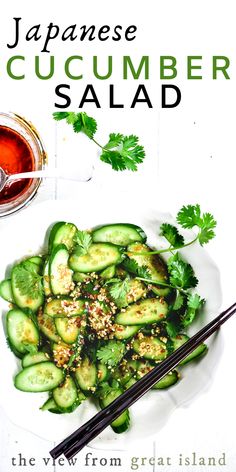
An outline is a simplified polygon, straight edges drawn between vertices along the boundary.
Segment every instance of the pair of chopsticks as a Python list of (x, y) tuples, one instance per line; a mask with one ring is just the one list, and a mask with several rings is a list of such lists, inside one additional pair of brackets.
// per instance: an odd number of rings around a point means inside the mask
[(204, 327), (179, 348), (175, 351), (167, 358), (158, 365), (116, 399), (107, 407), (103, 409), (53, 449), (50, 453), (53, 458), (56, 459), (63, 453), (68, 460), (72, 458), (91, 441), (96, 437), (119, 416), (147, 392), (153, 386), (174, 368), (203, 342), (210, 336), (225, 322), (236, 312), (236, 303), (235, 303), (219, 315)]

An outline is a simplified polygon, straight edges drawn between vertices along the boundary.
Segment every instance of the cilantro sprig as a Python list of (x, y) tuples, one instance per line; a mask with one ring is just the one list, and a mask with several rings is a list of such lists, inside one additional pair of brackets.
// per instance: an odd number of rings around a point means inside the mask
[(76, 243), (77, 247), (77, 254), (79, 249), (81, 255), (86, 255), (92, 243), (92, 238), (90, 234), (86, 231), (82, 231), (77, 229), (76, 233), (74, 237), (74, 242)]
[(36, 265), (28, 261), (26, 261), (17, 265), (14, 269), (15, 284), (17, 288), (22, 296), (27, 296), (34, 300), (43, 295), (42, 278), (37, 272)]
[(104, 145), (99, 144), (95, 139), (94, 136), (97, 130), (97, 123), (95, 119), (89, 116), (84, 112), (77, 113), (71, 112), (56, 112), (52, 114), (56, 121), (66, 120), (67, 123), (73, 126), (74, 131), (77, 133), (82, 132), (88, 136), (92, 141), (100, 147), (102, 151), (100, 156), (100, 160), (110, 165), (116, 171), (125, 171), (123, 170), (137, 171), (138, 165), (142, 163), (145, 157), (145, 152), (144, 147), (139, 144), (139, 138), (134, 135), (125, 136), (125, 135), (118, 133), (110, 133), (108, 142)]
[(191, 205), (183, 206), (177, 215), (176, 219), (180, 226), (185, 229), (191, 229), (196, 228), (198, 232), (195, 238), (190, 241), (185, 242), (184, 236), (180, 234), (178, 227), (168, 223), (163, 223), (160, 227), (160, 235), (164, 237), (168, 241), (169, 245), (168, 247), (160, 250), (147, 252), (143, 251), (139, 253), (134, 253), (137, 255), (143, 255), (148, 256), (156, 254), (160, 254), (168, 252), (172, 253), (178, 249), (183, 249), (197, 242), (202, 246), (215, 237), (215, 229), (217, 224), (212, 214), (208, 213), (202, 213), (199, 204)]
[(130, 289), (129, 284), (129, 280), (130, 279), (126, 278), (122, 280), (118, 278), (113, 278), (109, 280), (105, 283), (108, 285), (108, 290), (111, 296), (115, 303), (118, 307), (123, 307), (121, 306), (126, 305), (126, 297)]
[(97, 359), (103, 363), (111, 367), (113, 367), (117, 365), (122, 359), (125, 354), (125, 346), (122, 342), (118, 341), (111, 341), (113, 340), (109, 341), (97, 351)]

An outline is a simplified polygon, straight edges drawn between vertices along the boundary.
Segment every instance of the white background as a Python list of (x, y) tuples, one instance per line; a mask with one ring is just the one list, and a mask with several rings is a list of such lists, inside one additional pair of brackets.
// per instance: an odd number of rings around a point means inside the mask
[[(62, 137), (55, 134), (55, 125), (51, 118), (54, 100), (54, 88), (57, 83), (68, 82), (63, 76), (63, 59), (73, 54), (84, 55), (85, 81), (72, 83), (75, 111), (86, 83), (93, 83), (101, 98), (103, 107), (100, 111), (91, 106), (85, 109), (95, 116), (99, 124), (98, 138), (105, 139), (110, 131), (139, 134), (147, 152), (146, 161), (137, 175), (115, 175), (102, 165), (97, 166), (96, 180), (108, 188), (109, 195), (127, 186), (143, 196), (156, 202), (157, 208), (170, 210), (174, 215), (182, 204), (199, 202), (206, 211), (210, 210), (218, 220), (217, 239), (209, 245), (208, 250), (220, 267), (225, 307), (235, 301), (235, 235), (236, 231), (235, 202), (235, 20), (233, 1), (171, 1), (124, 1), (114, 2), (101, 0), (87, 2), (73, 1), (61, 2), (57, 1), (34, 3), (22, 1), (7, 1), (1, 13), (0, 24), (0, 107), (2, 111), (15, 111), (31, 120), (37, 127), (44, 141), (51, 165), (56, 162), (56, 143)], [(177, 409), (166, 426), (157, 436), (155, 442), (146, 441), (135, 451), (119, 452), (123, 462), (122, 472), (129, 470), (129, 458), (133, 455), (148, 457), (172, 456), (173, 460), (181, 453), (186, 456), (195, 450), (201, 456), (216, 456), (226, 451), (227, 463), (223, 470), (233, 472), (236, 466), (235, 443), (235, 334), (236, 320), (231, 320), (222, 329), (224, 351), (210, 388), (205, 395), (197, 397), (188, 408)], [(46, 26), (51, 21), (65, 27), (71, 24), (124, 25), (135, 24), (138, 28), (137, 39), (128, 44), (124, 41), (118, 42), (63, 44), (58, 40), (52, 48), (57, 64), (57, 74), (55, 80), (41, 82), (33, 77), (33, 56), (41, 51), (37, 44), (26, 43), (23, 39), (16, 51), (6, 49), (6, 42), (13, 40), (12, 16), (22, 16), (23, 31), (39, 22)], [(29, 471), (89, 470), (84, 464), (84, 452), (79, 456), (76, 468), (57, 465), (56, 470), (51, 461), (47, 467), (42, 465), (42, 457), (49, 457), (50, 444), (10, 424), (2, 411), (1, 415), (0, 472), (10, 472), (19, 468), (11, 466), (11, 458), (21, 453), (25, 456), (38, 458), (35, 467), (26, 466), (18, 469)], [(130, 55), (138, 60), (141, 55), (149, 55), (151, 60), (151, 79), (146, 84), (154, 105), (153, 111), (141, 105), (134, 110), (128, 108), (137, 85), (134, 81), (122, 82), (121, 61), (122, 55)], [(171, 110), (160, 110), (159, 58), (160, 54), (176, 56), (179, 73), (174, 83), (182, 89), (182, 102), (178, 108)], [(91, 72), (91, 57), (96, 54), (103, 60), (109, 55), (113, 55), (116, 66), (111, 82), (116, 85), (118, 99), (123, 99), (127, 106), (124, 111), (108, 110), (108, 82), (94, 79)], [(27, 80), (15, 82), (6, 77), (5, 60), (14, 53), (26, 55), (26, 70)], [(76, 186), (52, 182), (42, 187), (36, 201), (52, 198), (76, 198)], [(220, 79), (212, 81), (211, 62), (213, 54), (231, 57), (231, 80)], [(91, 142), (57, 159), (57, 164), (76, 165), (79, 159), (96, 158), (96, 149)], [(186, 55), (203, 55), (203, 81), (186, 81)], [(157, 466), (155, 470), (183, 470), (194, 471), (199, 469), (195, 466), (183, 468)], [(98, 457), (106, 457), (118, 455), (100, 451), (93, 454)], [(146, 465), (138, 470), (151, 471), (154, 467)], [(9, 223), (6, 219), (0, 223), (0, 229)], [(109, 469), (98, 465), (94, 470), (104, 470)], [(212, 468), (202, 467), (206, 472)], [(43, 55), (46, 65), (47, 55)]]

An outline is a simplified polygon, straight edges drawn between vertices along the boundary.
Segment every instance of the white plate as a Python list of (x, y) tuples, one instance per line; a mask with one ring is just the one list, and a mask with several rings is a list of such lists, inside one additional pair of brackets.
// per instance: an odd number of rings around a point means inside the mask
[[(148, 236), (148, 244), (160, 247), (163, 243), (158, 236), (158, 230), (160, 223), (164, 221), (173, 222), (173, 218), (168, 214), (161, 213), (156, 209), (148, 209), (133, 195), (120, 194), (118, 198), (113, 197), (107, 198), (105, 193), (97, 194), (89, 185), (81, 186), (81, 196), (75, 201), (49, 201), (31, 207), (15, 217), (11, 221), (1, 233), (0, 268), (0, 278), (4, 278), (9, 272), (10, 266), (24, 256), (36, 254), (45, 249), (44, 243), (46, 233), (50, 225), (59, 220), (72, 221), (81, 229), (91, 228), (95, 225), (116, 222), (125, 222), (134, 223), (143, 227)], [(175, 386), (168, 391), (150, 392), (131, 408), (132, 428), (122, 435), (115, 435), (110, 427), (99, 437), (91, 445), (98, 448), (121, 449), (132, 443), (154, 435), (165, 425), (173, 410), (181, 405), (187, 405), (198, 395), (207, 389), (222, 349), (221, 337), (219, 334), (209, 340), (210, 349), (208, 355), (199, 362), (186, 366), (182, 371), (182, 380)], [(90, 417), (96, 413), (96, 407), (88, 402), (81, 405), (74, 413), (65, 415), (56, 415), (40, 411), (39, 408), (47, 398), (47, 394), (38, 394), (24, 393), (15, 389), (13, 385), (13, 377), (20, 367), (20, 362), (16, 359), (7, 346), (4, 330), (4, 315), (8, 308), (7, 303), (0, 301), (3, 314), (3, 321), (0, 328), (0, 361), (3, 381), (0, 388), (0, 402), (8, 417), (17, 425), (45, 439), (52, 441), (59, 441), (64, 438)], [(193, 266), (200, 281), (198, 291), (207, 301), (204, 311), (192, 328), (192, 333), (209, 321), (219, 310), (221, 303), (221, 292), (219, 271), (205, 250), (195, 244), (184, 251), (184, 256)], [(188, 237), (192, 236), (190, 232), (185, 232)]]

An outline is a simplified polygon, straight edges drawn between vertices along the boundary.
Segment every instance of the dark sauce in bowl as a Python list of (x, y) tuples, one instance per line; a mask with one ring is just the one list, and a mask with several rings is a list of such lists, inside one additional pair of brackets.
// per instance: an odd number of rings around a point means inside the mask
[[(21, 134), (6, 126), (0, 126), (0, 165), (7, 174), (14, 174), (22, 172), (28, 172), (34, 170), (34, 157), (33, 152), (27, 141)], [(26, 191), (29, 187), (32, 181), (29, 179), (20, 179), (6, 185), (0, 193), (0, 205), (10, 202)]]

